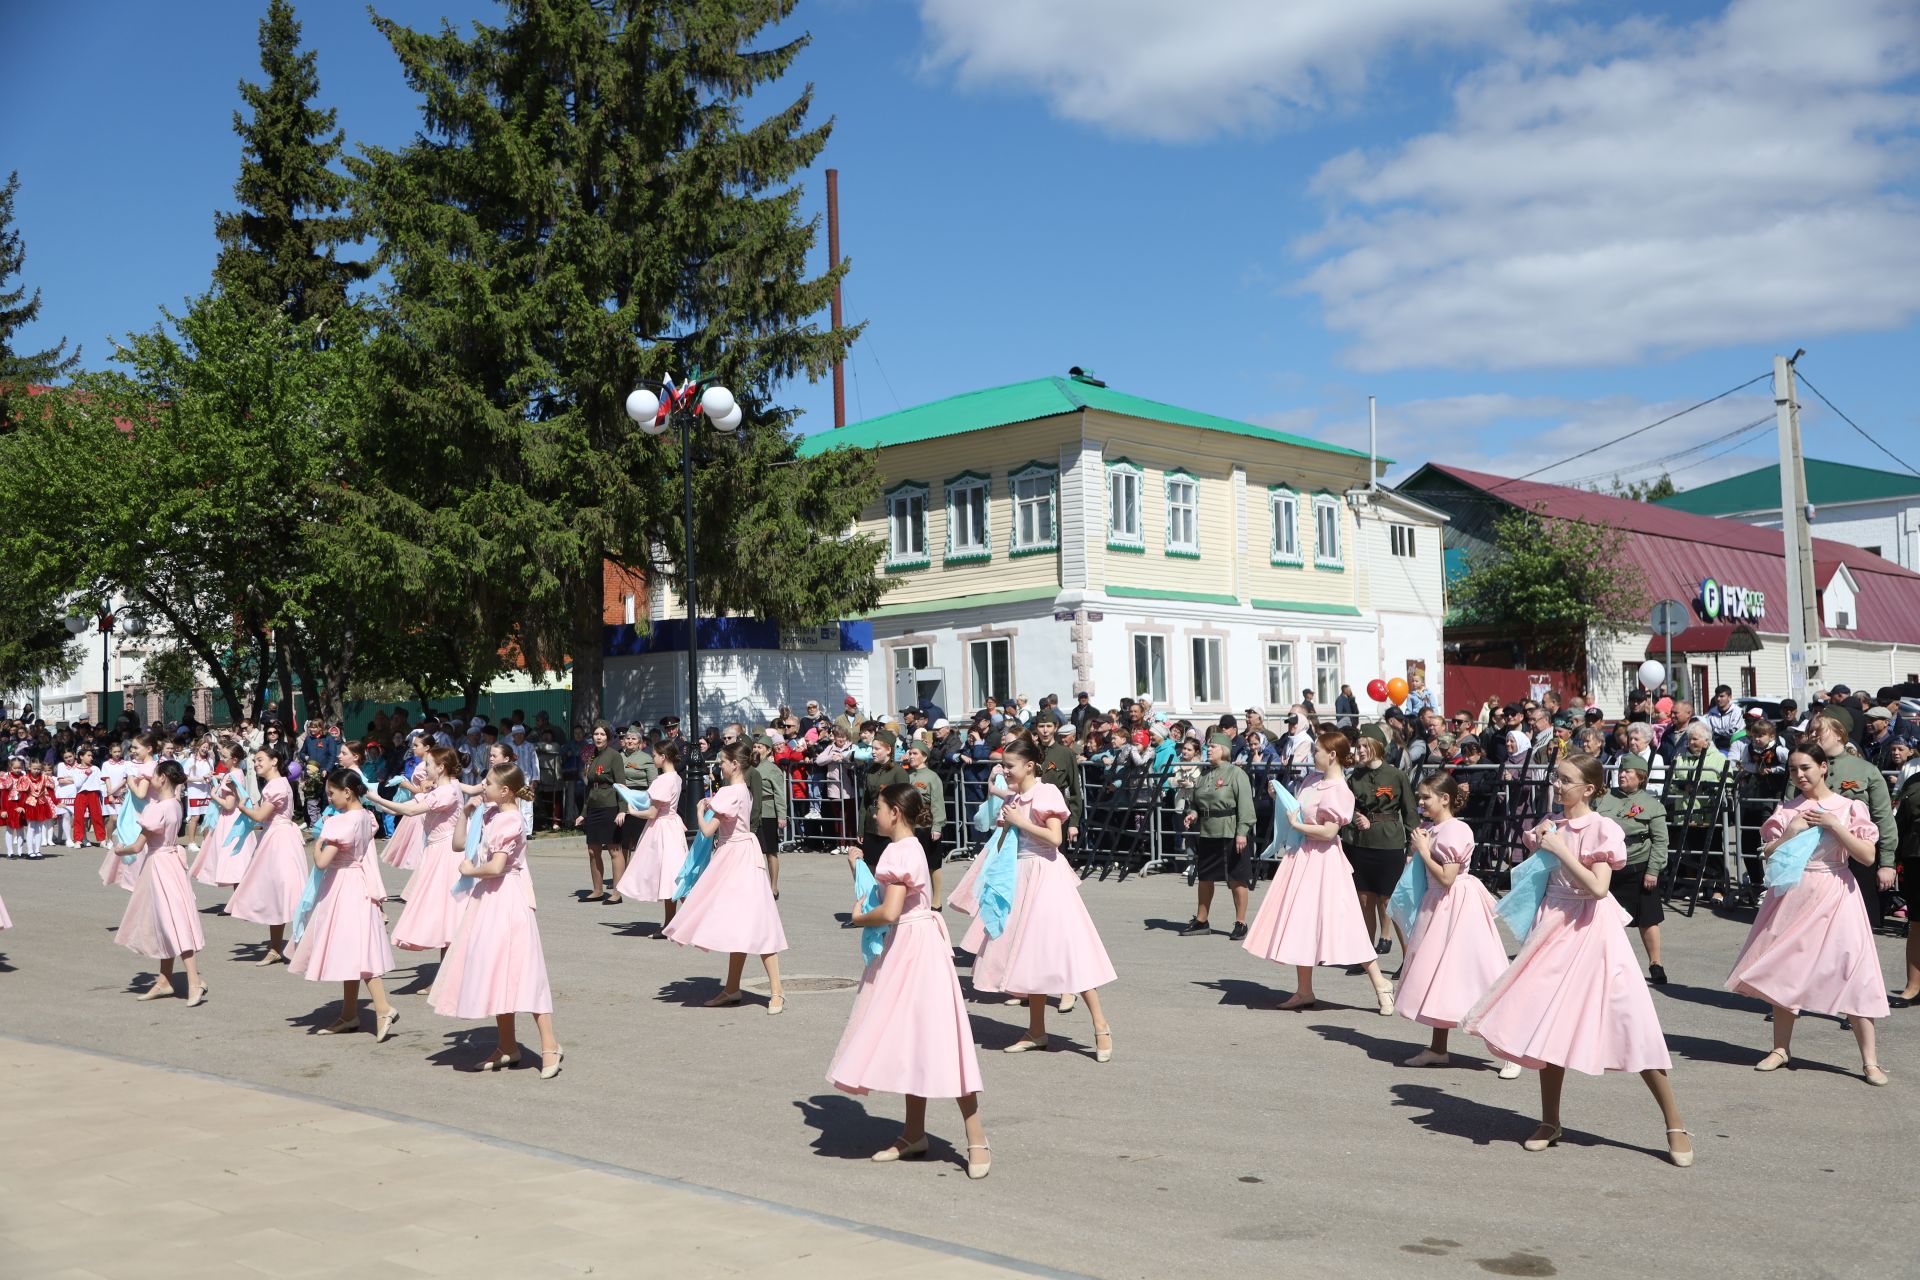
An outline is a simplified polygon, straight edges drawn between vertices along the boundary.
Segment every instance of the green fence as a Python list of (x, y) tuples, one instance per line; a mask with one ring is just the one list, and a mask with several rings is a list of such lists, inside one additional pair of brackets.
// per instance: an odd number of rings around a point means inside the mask
[[(476, 711), (493, 723), (502, 723), (516, 710), (522, 711), (529, 725), (534, 722), (539, 712), (545, 711), (553, 724), (565, 736), (568, 732), (572, 703), (571, 689), (555, 690), (523, 690), (481, 695)], [(377, 711), (404, 707), (411, 722), (417, 724), (424, 715), (417, 700), (397, 703), (354, 700), (346, 703), (343, 721), (347, 736), (362, 736)], [(444, 716), (460, 711), (463, 705), (460, 698), (435, 699), (431, 705), (434, 713)]]

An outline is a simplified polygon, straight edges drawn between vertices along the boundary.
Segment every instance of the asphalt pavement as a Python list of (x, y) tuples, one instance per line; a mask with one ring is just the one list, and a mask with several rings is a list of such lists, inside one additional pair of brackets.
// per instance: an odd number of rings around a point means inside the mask
[[(1475, 1041), (1456, 1041), (1454, 1067), (1410, 1070), (1397, 1064), (1426, 1042), (1425, 1028), (1377, 1016), (1364, 976), (1323, 970), (1318, 1011), (1278, 1013), (1293, 974), (1249, 956), (1225, 936), (1179, 938), (1193, 899), (1182, 877), (1089, 881), (1082, 891), (1120, 975), (1102, 994), (1115, 1030), (1115, 1060), (1096, 1065), (1087, 1013), (1052, 1017), (1052, 1052), (1002, 1055), (1024, 1028), (1024, 1011), (983, 993), (971, 1006), (987, 1084), (981, 1108), (995, 1157), (990, 1179), (967, 1181), (959, 1117), (950, 1103), (931, 1103), (932, 1160), (880, 1167), (865, 1158), (897, 1133), (900, 1099), (840, 1095), (823, 1080), (860, 972), (856, 934), (838, 927), (852, 900), (845, 861), (816, 854), (781, 859), (789, 1010), (772, 1019), (759, 1003), (708, 1011), (725, 961), (658, 940), (658, 904), (582, 905), (586, 863), (579, 839), (536, 839), (531, 858), (566, 1070), (548, 1083), (530, 1069), (486, 1076), (469, 1070), (491, 1048), (493, 1028), (437, 1017), (418, 994), (433, 965), (405, 952), (390, 985), (404, 1014), (390, 1041), (312, 1035), (335, 1017), (338, 988), (251, 966), (264, 930), (215, 914), (226, 893), (203, 889), (209, 1003), (134, 1002), (154, 968), (111, 942), (126, 894), (100, 886), (94, 849), (0, 866), (0, 890), (16, 926), (0, 936), (0, 1032), (421, 1121), (1058, 1272), (1109, 1277), (1645, 1276), (1673, 1271), (1747, 1277), (1920, 1276), (1910, 1169), (1920, 1130), (1912, 1012), (1883, 1024), (1880, 1053), (1892, 1087), (1864, 1085), (1852, 1037), (1831, 1019), (1802, 1020), (1792, 1069), (1765, 1075), (1750, 1070), (1770, 1042), (1761, 1007), (1720, 987), (1748, 923), (1743, 916), (1668, 919), (1666, 966), (1674, 981), (1655, 995), (1675, 1061), (1673, 1082), (1700, 1156), (1691, 1170), (1668, 1165), (1658, 1109), (1636, 1077), (1568, 1080), (1565, 1141), (1545, 1154), (1522, 1153), (1539, 1105), (1533, 1076), (1502, 1083)], [(1883, 972), (1898, 976), (1901, 942), (1883, 938)], [(522, 1020), (529, 1062), (538, 1062), (532, 1024)]]

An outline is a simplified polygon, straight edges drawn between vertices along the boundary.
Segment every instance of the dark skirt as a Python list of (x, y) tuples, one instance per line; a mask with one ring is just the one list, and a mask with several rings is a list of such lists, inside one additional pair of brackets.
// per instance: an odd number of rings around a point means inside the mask
[(635, 849), (648, 823), (632, 813), (628, 813), (625, 821), (616, 825), (617, 841), (621, 849), (630, 855)]
[(582, 829), (588, 844), (610, 848), (619, 841), (619, 829), (613, 820), (620, 811), (618, 807), (602, 808), (590, 808), (583, 811)]
[(770, 858), (777, 857), (779, 853), (778, 821), (775, 817), (759, 820), (755, 828), (756, 836), (763, 855)]
[(1251, 837), (1244, 851), (1236, 850), (1234, 837), (1217, 837), (1195, 836), (1195, 878), (1200, 881), (1216, 882), (1223, 881), (1241, 884), (1251, 884), (1253, 859)]
[(886, 837), (870, 830), (861, 836), (860, 844), (863, 860), (870, 870), (874, 870), (890, 842)]
[(1408, 854), (1404, 849), (1378, 849), (1362, 848), (1343, 842), (1343, 848), (1351, 867), (1357, 891), (1383, 897), (1391, 895), (1405, 867)]
[(1665, 919), (1658, 882), (1652, 890), (1643, 888), (1648, 863), (1642, 862), (1629, 865), (1612, 874), (1610, 881), (1610, 892), (1631, 917), (1629, 924), (1637, 929), (1659, 925)]
[(930, 827), (914, 828), (914, 836), (920, 843), (926, 858), (929, 872), (939, 869), (943, 865), (944, 854), (938, 841)]

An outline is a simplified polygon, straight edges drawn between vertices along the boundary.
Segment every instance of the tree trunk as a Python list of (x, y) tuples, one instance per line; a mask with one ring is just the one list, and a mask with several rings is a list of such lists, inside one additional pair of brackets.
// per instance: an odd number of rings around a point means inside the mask
[(264, 630), (256, 624), (250, 623), (250, 634), (256, 650), (256, 677), (251, 694), (250, 718), (257, 724), (264, 724), (267, 715), (268, 703), (267, 695), (272, 675), (272, 667), (269, 643)]
[(275, 628), (272, 641), (275, 670), (281, 693), (281, 705), (279, 718), (284, 736), (291, 742), (295, 731), (294, 702), (294, 681), (283, 628)]
[(478, 713), (478, 703), (484, 687), (484, 682), (475, 676), (464, 681), (461, 688), (464, 709), (470, 716)]
[(571, 655), (572, 675), (572, 719), (575, 724), (591, 725), (604, 717), (603, 681), (604, 677), (604, 640), (602, 608), (601, 558), (596, 554), (592, 559), (594, 580), (577, 584), (572, 594), (575, 602), (573, 651)]
[(232, 717), (237, 721), (241, 714), (239, 693), (226, 664), (222, 662), (217, 652), (205, 638), (187, 626), (184, 619), (169, 607), (161, 597), (149, 590), (141, 589), (137, 593), (143, 601), (167, 620), (171, 634), (183, 642), (209, 672), (227, 704)]

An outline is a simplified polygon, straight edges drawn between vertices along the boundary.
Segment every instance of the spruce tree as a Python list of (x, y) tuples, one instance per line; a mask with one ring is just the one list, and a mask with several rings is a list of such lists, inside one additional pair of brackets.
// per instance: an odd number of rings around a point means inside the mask
[[(17, 331), (37, 318), (41, 304), (41, 292), (36, 288), (29, 297), (23, 284), (8, 285), (22, 271), (25, 260), (25, 249), (19, 232), (13, 226), (15, 196), (19, 186), (19, 174), (14, 170), (0, 191), (0, 397), (10, 394), (24, 395), (29, 384), (44, 384), (69, 375), (80, 364), (79, 348), (68, 354), (64, 337), (51, 348), (36, 352), (19, 352), (14, 346)], [(7, 409), (0, 402), (0, 427), (5, 426)]]
[(819, 325), (834, 279), (806, 270), (818, 226), (799, 217), (796, 175), (822, 152), (829, 126), (807, 124), (811, 88), (752, 124), (745, 121), (750, 95), (784, 76), (806, 39), (760, 49), (753, 42), (794, 8), (790, 0), (509, 0), (503, 25), (425, 34), (376, 17), (423, 102), (424, 135), (399, 153), (371, 149), (354, 167), (393, 279), (378, 350), (392, 384), (382, 392), (399, 428), (380, 466), (404, 504), (395, 520), (469, 549), (463, 574), (438, 587), (456, 599), (484, 583), (486, 599), (511, 603), (514, 645), (537, 667), (572, 658), (575, 720), (600, 714), (603, 646), (601, 577), (606, 559), (686, 584), (677, 436), (649, 437), (631, 426), (621, 406), (637, 380), (699, 373), (734, 390), (747, 420), (735, 441), (696, 427), (696, 554), (702, 612), (750, 614), (779, 623), (816, 622), (872, 607), (879, 597), (876, 540), (843, 536), (878, 486), (870, 455), (840, 450), (801, 460), (778, 391), (792, 377), (821, 377), (856, 334)]
[(234, 190), (241, 209), (215, 215), (215, 233), (222, 247), (215, 269), (216, 280), (242, 305), (258, 310), (283, 310), (295, 324), (332, 314), (345, 300), (348, 286), (369, 276), (370, 265), (336, 258), (337, 247), (360, 238), (361, 228), (349, 209), (350, 178), (330, 167), (341, 157), (345, 133), (336, 127), (337, 111), (312, 105), (319, 91), (315, 52), (299, 50), (301, 28), (289, 0), (271, 0), (259, 27), (260, 64), (267, 80), (263, 86), (240, 81), (239, 92), (252, 118), (235, 111), (232, 126), (243, 143), (240, 171)]

